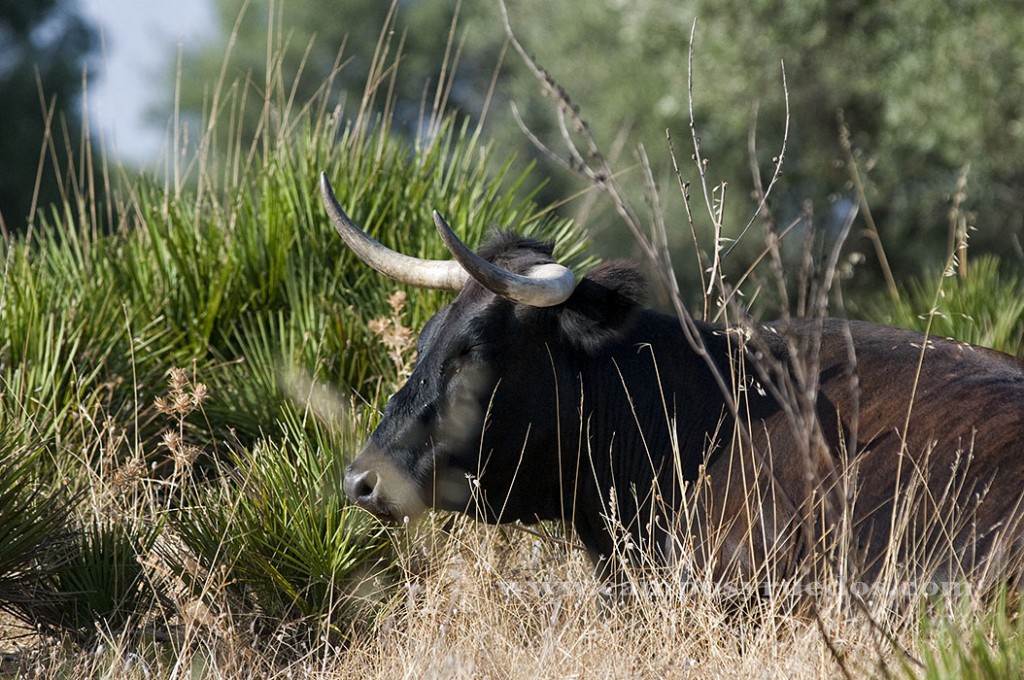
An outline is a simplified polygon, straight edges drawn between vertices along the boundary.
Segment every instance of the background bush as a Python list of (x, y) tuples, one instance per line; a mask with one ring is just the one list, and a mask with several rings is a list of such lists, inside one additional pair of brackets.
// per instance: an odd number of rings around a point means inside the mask
[(971, 260), (964, 273), (959, 274), (952, 270), (935, 270), (907, 281), (899, 300), (875, 299), (866, 304), (865, 317), (896, 326), (915, 329), (940, 337), (949, 337), (1005, 352), (1020, 357), (1024, 357), (1024, 280), (1016, 269), (992, 255)]
[[(693, 85), (695, 114), (712, 184), (727, 183), (726, 236), (735, 238), (754, 208), (748, 135), (756, 127), (756, 165), (767, 178), (785, 128), (786, 104), (780, 64), (785, 63), (790, 121), (784, 180), (773, 193), (773, 212), (782, 225), (807, 214), (808, 204), (820, 228), (838, 228), (850, 206), (862, 201), (851, 179), (850, 162), (858, 164), (867, 202), (897, 277), (920, 276), (928, 265), (945, 257), (947, 216), (962, 171), (969, 169), (964, 211), (973, 212), (975, 252), (1011, 253), (1024, 225), (1024, 166), (1024, 15), (1006, 3), (993, 0), (937, 5), (926, 0), (821, 1), (649, 0), (550, 3), (544, 0), (505, 0), (516, 35), (558, 82), (568, 87), (603, 148), (620, 150), (620, 180), (640, 205), (644, 178), (632, 149), (643, 143), (662, 186), (674, 186), (665, 134), (670, 131), (682, 159), (689, 158), (688, 50), (694, 21)], [(359, 100), (365, 83), (377, 77), (365, 55), (373, 54), (382, 25), (391, 28), (389, 46), (406, 51), (403, 70), (392, 80), (401, 105), (378, 99), (376, 109), (394, 112), (400, 134), (416, 134), (421, 100), (432, 101), (436, 64), (442, 63), (451, 34), (461, 67), (452, 74), (450, 107), (485, 123), (488, 137), (517, 152), (521, 164), (535, 158), (549, 179), (542, 196), (600, 236), (595, 246), (603, 257), (634, 249), (608, 202), (534, 148), (509, 110), (512, 103), (529, 129), (557, 148), (561, 134), (548, 95), (518, 59), (508, 57), (497, 3), (453, 3), (437, 0), (400, 3), (390, 19), (388, 3), (318, 0), (216, 0), (220, 37), (183, 55), (189, 73), (203, 74), (184, 83), (181, 106), (196, 116), (203, 110), (208, 84), (219, 76), (229, 35), (236, 40), (225, 65), (229, 74), (249, 74), (260, 83), (269, 63), (280, 67), (301, 96), (315, 91), (331, 74), (341, 44), (353, 61), (338, 77), (337, 100)], [(869, 240), (863, 236), (867, 211), (861, 211), (850, 244), (869, 258), (847, 283), (847, 290), (870, 291), (883, 280)], [(695, 290), (699, 274), (692, 265), (693, 242), (685, 228), (669, 232), (683, 291)], [(265, 59), (266, 24), (270, 13), (289, 30), (278, 62)], [(853, 157), (849, 159), (840, 142), (840, 112), (851, 134)], [(709, 215), (695, 214), (702, 244), (711, 243)], [(256, 137), (259, 101), (255, 101), (243, 137)], [(667, 212), (669, 223), (683, 225), (687, 216), (676, 201)], [(759, 247), (755, 238), (740, 259), (733, 266), (744, 267)], [(682, 162), (683, 180), (696, 182), (693, 166)], [(176, 63), (168, 60), (167, 83), (172, 83)], [(169, 95), (164, 108), (169, 116), (174, 104)]]

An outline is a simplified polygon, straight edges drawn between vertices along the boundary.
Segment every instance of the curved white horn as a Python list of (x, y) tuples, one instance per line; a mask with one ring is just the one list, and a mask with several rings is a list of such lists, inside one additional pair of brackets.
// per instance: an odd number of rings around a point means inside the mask
[(575, 279), (571, 270), (554, 262), (535, 266), (525, 275), (515, 274), (499, 267), (481, 257), (462, 242), (439, 213), (434, 211), (433, 216), (436, 227), (447, 248), (470, 276), (491, 292), (519, 303), (535, 307), (548, 307), (560, 304), (568, 299), (575, 288)]
[(422, 259), (401, 254), (386, 247), (365, 233), (340, 207), (326, 174), (322, 172), (320, 177), (321, 191), (326, 209), (333, 226), (352, 251), (365, 263), (377, 271), (397, 281), (422, 288), (459, 291), (470, 277), (464, 268), (456, 261)]

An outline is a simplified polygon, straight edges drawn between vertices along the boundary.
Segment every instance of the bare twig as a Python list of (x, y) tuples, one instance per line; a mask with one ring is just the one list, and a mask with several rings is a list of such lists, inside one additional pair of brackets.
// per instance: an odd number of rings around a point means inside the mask
[[(685, 209), (689, 228), (694, 247), (695, 255), (697, 259), (697, 268), (701, 283), (701, 291), (706, 289), (705, 268), (690, 204), (689, 183), (683, 179), (679, 166), (670, 131), (666, 130), (666, 137), (671, 161)], [(709, 313), (706, 296), (701, 318), (706, 321)]]
[[(758, 215), (765, 211), (771, 193), (781, 176), (785, 156), (788, 144), (790, 121), (789, 95), (784, 62), (780, 62), (781, 74), (785, 108), (784, 127), (783, 136), (779, 152), (772, 160), (774, 167), (772, 176), (766, 189), (761, 190), (760, 172), (757, 168), (756, 155), (752, 155), (751, 160), (754, 169), (755, 185), (759, 200), (758, 206), (732, 245), (725, 251), (726, 256), (732, 251), (747, 232)], [(751, 153), (756, 147), (756, 142), (752, 137), (751, 142)], [(756, 123), (752, 128), (752, 135), (756, 135)]]
[[(661, 250), (651, 242), (636, 213), (632, 209), (607, 161), (590, 132), (589, 126), (567, 93), (545, 69), (541, 68), (516, 38), (505, 5), (501, 1), (500, 8), (504, 27), (510, 42), (525, 64), (557, 103), (560, 126), (569, 155), (568, 160), (563, 159), (557, 161), (585, 177), (608, 195), (618, 213), (644, 254), (653, 264), (660, 281), (671, 294), (672, 303), (687, 341), (695, 352), (707, 365), (729, 409), (734, 415), (738, 415), (738, 408), (729, 385), (707, 351), (694, 320), (683, 304), (667, 250)], [(528, 132), (530, 138), (548, 158), (560, 159), (559, 155), (555, 153), (533, 134)], [(587, 150), (586, 158), (580, 151), (572, 134), (568, 132), (570, 128), (582, 137)]]
[(713, 222), (714, 240), (712, 261), (706, 286), (703, 291), (705, 310), (709, 305), (709, 298), (713, 287), (717, 284), (721, 287), (720, 273), (722, 244), (722, 231), (721, 212), (713, 207), (712, 193), (709, 189), (706, 171), (709, 161), (702, 157), (700, 149), (700, 138), (697, 133), (696, 120), (694, 112), (693, 81), (693, 50), (697, 20), (694, 19), (691, 28), (688, 50), (687, 71), (687, 87), (689, 126), (694, 153), (693, 159), (697, 169), (699, 180), (707, 211)]
[(748, 136), (748, 158), (753, 184), (755, 197), (759, 198), (760, 208), (753, 216), (760, 214), (764, 220), (765, 228), (766, 251), (771, 257), (772, 271), (779, 294), (782, 320), (788, 322), (789, 312), (788, 295), (780, 245), (781, 241), (777, 222), (771, 210), (763, 184), (757, 156), (756, 140), (758, 106), (754, 107), (753, 119)]
[(880, 235), (869, 206), (863, 184), (853, 150), (848, 127), (842, 109), (838, 112), (839, 138), (840, 144), (844, 152), (847, 168), (854, 184), (867, 227), (866, 234), (872, 243), (886, 282), (889, 295), (892, 300), (899, 300), (899, 293), (881, 241)]
[[(557, 103), (557, 113), (559, 126), (568, 154), (566, 158), (554, 152), (530, 131), (524, 130), (533, 144), (549, 159), (587, 178), (592, 184), (605, 192), (612, 201), (614, 207), (646, 256), (660, 268), (663, 264), (658, 252), (646, 237), (638, 217), (632, 210), (617, 182), (609, 164), (590, 133), (588, 124), (579, 114), (579, 110), (567, 93), (546, 70), (540, 67), (515, 36), (505, 5), (501, 2), (500, 7), (503, 24), (510, 43), (534, 76), (543, 84), (546, 93), (552, 96)], [(586, 147), (584, 155), (575, 140), (574, 133), (580, 135)], [(518, 114), (513, 111), (521, 128), (526, 128)]]

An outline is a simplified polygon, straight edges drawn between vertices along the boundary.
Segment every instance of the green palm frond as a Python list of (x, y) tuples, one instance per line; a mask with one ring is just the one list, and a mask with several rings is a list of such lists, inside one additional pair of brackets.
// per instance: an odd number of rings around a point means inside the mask
[(1024, 278), (1006, 267), (994, 255), (971, 258), (967, 276), (947, 276), (940, 272), (910, 281), (904, 288), (904, 294), (899, 301), (877, 300), (866, 305), (867, 318), (894, 325), (923, 331), (930, 326), (930, 334), (940, 337), (948, 337), (1024, 357)]
[(175, 513), (172, 525), (185, 547), (181, 552), (169, 556), (178, 573), (197, 595), (209, 598), (215, 608), (221, 594), (245, 610), (279, 621), (312, 621), (336, 631), (345, 631), (353, 624), (352, 617), (382, 602), (393, 578), (390, 540), (383, 524), (346, 502), (342, 489), (345, 456), (326, 431), (317, 427), (319, 435), (309, 437), (310, 424), (295, 412), (283, 425), (289, 433), (282, 442), (262, 441), (251, 449), (234, 452), (231, 472), (216, 483), (203, 488), (195, 502)]

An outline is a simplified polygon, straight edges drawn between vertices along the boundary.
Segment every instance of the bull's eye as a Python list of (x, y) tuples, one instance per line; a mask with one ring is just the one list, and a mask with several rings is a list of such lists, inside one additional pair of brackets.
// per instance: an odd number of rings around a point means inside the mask
[(460, 348), (449, 360), (445, 361), (441, 367), (441, 374), (451, 376), (459, 373), (464, 363), (470, 359), (474, 352), (474, 346), (467, 345)]
[(459, 359), (465, 359), (475, 355), (479, 355), (483, 350), (484, 345), (477, 343), (479, 344), (468, 344), (462, 347), (459, 353)]

